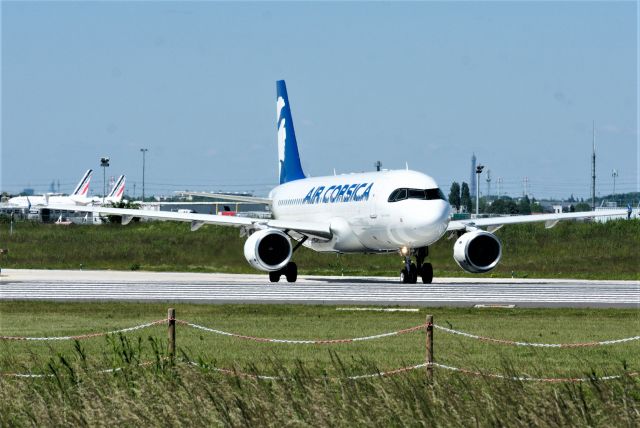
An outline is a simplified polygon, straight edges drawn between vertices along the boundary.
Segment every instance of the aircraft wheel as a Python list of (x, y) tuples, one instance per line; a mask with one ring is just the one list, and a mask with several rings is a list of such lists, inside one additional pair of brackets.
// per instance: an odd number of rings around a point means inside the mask
[(298, 272), (296, 263), (292, 262), (289, 262), (286, 267), (286, 271), (285, 275), (288, 282), (296, 282)]
[(270, 282), (279, 282), (281, 274), (281, 272), (279, 271), (272, 271), (274, 272), (269, 272), (269, 276)]
[(422, 265), (420, 274), (422, 278), (422, 282), (425, 284), (429, 284), (432, 283), (433, 277), (433, 268), (431, 263), (426, 263)]
[(409, 279), (409, 274), (406, 269), (407, 268), (403, 268), (400, 273), (400, 279), (401, 283), (405, 284), (410, 282)]
[(417, 284), (418, 271), (416, 265), (413, 263), (411, 263), (410, 266), (409, 279), (409, 283), (415, 284), (416, 282)]

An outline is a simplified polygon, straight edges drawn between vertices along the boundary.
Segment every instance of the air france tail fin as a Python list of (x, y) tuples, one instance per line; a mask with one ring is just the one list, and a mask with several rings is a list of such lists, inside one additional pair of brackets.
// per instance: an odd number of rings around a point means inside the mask
[(90, 180), (92, 173), (92, 169), (87, 170), (82, 178), (71, 195), (74, 196), (79, 196), (86, 197), (88, 193)]
[(108, 195), (107, 194), (107, 199), (111, 202), (120, 202), (123, 197), (125, 186), (125, 175), (121, 175), (115, 183), (112, 189)]
[(278, 146), (279, 170), (279, 178), (280, 184), (296, 180), (306, 178), (301, 166), (300, 159), (292, 118), (285, 82), (283, 79), (277, 82), (277, 124)]

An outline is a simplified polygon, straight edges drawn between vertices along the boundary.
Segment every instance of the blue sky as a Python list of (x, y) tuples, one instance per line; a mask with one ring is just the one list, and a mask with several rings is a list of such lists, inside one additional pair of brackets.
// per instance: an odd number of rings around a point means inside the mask
[(447, 192), (452, 181), (469, 181), (471, 153), (491, 170), (493, 193), (501, 177), (503, 193), (521, 195), (523, 178), (528, 176), (531, 193), (538, 197), (589, 196), (591, 125), (595, 119), (598, 157), (598, 194), (612, 193), (612, 168), (619, 170), (616, 191), (638, 190), (638, 18), (636, 2), (435, 2), (413, 3), (5, 2), (2, 6), (2, 113), (1, 190), (16, 191), (29, 186), (45, 192), (51, 180), (60, 180), (63, 191), (69, 191), (87, 168), (95, 169), (92, 191), (101, 193), (100, 156), (112, 157), (108, 175), (128, 174), (128, 193), (141, 193), (142, 158), (139, 148), (147, 147), (147, 193), (167, 193), (181, 189), (267, 192), (277, 181), (277, 156), (275, 124), (275, 80), (286, 79), (303, 165), (308, 176), (370, 170), (377, 159), (387, 168), (412, 168), (433, 176)]

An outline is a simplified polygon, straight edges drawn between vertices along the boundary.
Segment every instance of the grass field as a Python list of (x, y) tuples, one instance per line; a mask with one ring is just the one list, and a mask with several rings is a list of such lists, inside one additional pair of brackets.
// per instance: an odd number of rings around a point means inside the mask
[[(216, 329), (257, 337), (300, 339), (334, 339), (358, 337), (399, 330), (424, 323), (427, 311), (434, 315), (437, 324), (486, 336), (533, 342), (568, 343), (614, 339), (638, 335), (640, 331), (640, 313), (635, 309), (487, 309), (445, 308), (423, 309), (418, 312), (361, 312), (339, 311), (330, 306), (284, 305), (203, 305), (181, 304), (176, 306), (178, 318)], [(194, 358), (204, 358), (224, 367), (256, 365), (269, 365), (272, 359), (289, 366), (298, 361), (317, 366), (321, 370), (331, 365), (330, 349), (350, 360), (369, 359), (383, 370), (421, 363), (425, 357), (425, 340), (423, 331), (378, 340), (328, 346), (261, 343), (216, 335), (179, 325), (177, 334), (179, 347)], [(501, 372), (507, 360), (514, 370), (534, 376), (578, 376), (593, 372), (602, 375), (620, 372), (624, 365), (640, 370), (640, 341), (617, 345), (571, 349), (518, 348), (480, 342), (436, 331), (436, 357), (442, 364)], [(167, 304), (4, 302), (0, 304), (0, 330), (3, 335), (30, 336), (55, 336), (106, 331), (132, 326), (166, 317)], [(74, 342), (2, 342), (2, 354), (31, 371), (45, 366), (49, 359), (73, 350)], [(82, 341), (82, 346), (98, 360), (111, 347), (103, 337)], [(159, 326), (126, 335), (129, 339), (153, 337), (164, 345), (166, 337), (166, 327)], [(147, 346), (145, 352), (154, 352)]]
[[(236, 228), (206, 226), (195, 232), (190, 232), (188, 225), (169, 222), (136, 223), (128, 225), (80, 226), (74, 225), (66, 227), (25, 222), (15, 225), (13, 236), (8, 235), (8, 225), (0, 224), (0, 247), (9, 249), (9, 255), (0, 257), (0, 266), (10, 268), (95, 269), (179, 271), (254, 273), (243, 257), (243, 241)], [(541, 224), (506, 226), (496, 233), (504, 244), (502, 261), (490, 275), (498, 277), (529, 277), (601, 279), (640, 279), (640, 220), (599, 223), (562, 222), (549, 231)], [(302, 247), (294, 257), (302, 274), (398, 275), (402, 261), (398, 255), (351, 255), (319, 254)], [(436, 276), (467, 276), (452, 260), (453, 240), (443, 239), (430, 249), (430, 259), (434, 266)]]
[[(372, 373), (425, 362), (425, 334), (421, 331), (372, 341), (335, 345), (292, 345), (254, 342), (210, 334), (177, 325), (178, 363), (174, 366), (162, 359), (166, 354), (166, 326), (158, 326), (116, 337), (86, 339), (80, 342), (28, 342), (0, 341), (0, 372), (32, 372), (54, 375), (43, 379), (19, 379), (0, 376), (0, 425), (101, 425), (106, 422), (150, 426), (201, 425), (381, 425), (404, 426), (481, 425), (520, 426), (543, 425), (636, 426), (640, 423), (640, 380), (636, 376), (602, 382), (598, 377), (640, 370), (640, 343), (636, 341), (617, 345), (569, 349), (524, 348), (485, 343), (435, 331), (435, 360), (440, 363), (484, 372), (537, 377), (593, 377), (582, 384), (541, 384), (477, 377), (435, 369), (434, 380), (428, 380), (423, 369), (390, 377), (350, 381), (330, 378)], [(428, 308), (417, 312), (345, 312), (329, 306), (211, 305), (175, 305), (178, 318), (226, 331), (262, 337), (301, 339), (349, 338), (391, 331), (423, 324), (427, 313), (433, 314), (437, 324), (492, 337), (534, 342), (571, 343), (636, 336), (640, 331), (640, 318), (637, 310)], [(167, 304), (0, 302), (0, 335), (53, 336), (108, 331), (166, 317)], [(286, 382), (233, 377), (180, 362), (199, 361), (208, 366), (286, 377)], [(122, 367), (115, 373), (97, 374), (96, 369)], [(138, 366), (148, 360), (151, 366)]]
[[(434, 369), (434, 379), (428, 379), (423, 368), (387, 378), (352, 380), (343, 378), (419, 364), (425, 362), (425, 334), (421, 331), (376, 340), (334, 345), (295, 345), (255, 342), (213, 334), (177, 325), (178, 358), (175, 365), (166, 361), (166, 326), (157, 326), (120, 336), (98, 337), (81, 341), (0, 341), (0, 373), (40, 373), (48, 377), (31, 379), (0, 376), (0, 426), (82, 425), (167, 426), (185, 425), (264, 426), (623, 426), (640, 426), (640, 378), (627, 375), (640, 370), (640, 342), (583, 348), (548, 348), (514, 347), (476, 341), (435, 330), (435, 362), (476, 371), (510, 376), (590, 378), (587, 382), (554, 384), (504, 380)], [(637, 309), (507, 309), (431, 308), (417, 312), (344, 312), (330, 306), (286, 305), (202, 305), (176, 304), (177, 318), (212, 328), (251, 336), (292, 339), (342, 339), (388, 332), (423, 324), (427, 313), (434, 314), (436, 324), (480, 335), (529, 342), (560, 343), (588, 342), (636, 336), (640, 333), (640, 314)], [(125, 226), (73, 227), (19, 223), (12, 237), (0, 230), (0, 247), (9, 248), (9, 255), (0, 260), (2, 267), (45, 268), (130, 269), (252, 273), (242, 254), (243, 241), (234, 228), (205, 227), (192, 234), (184, 224), (154, 222)], [(563, 223), (548, 231), (541, 224), (506, 227), (497, 232), (504, 245), (504, 259), (492, 276), (545, 277), (639, 279), (640, 221), (600, 224)], [(0, 302), (0, 336), (58, 336), (110, 331), (166, 317), (168, 304)], [(322, 255), (303, 249), (295, 257), (302, 273), (395, 275), (401, 262), (398, 256), (350, 256)], [(430, 249), (437, 276), (464, 275), (451, 258), (453, 241), (444, 240)], [(286, 378), (278, 381), (231, 376), (214, 371), (212, 366)], [(607, 375), (623, 375), (620, 379), (600, 380)], [(108, 373), (97, 372), (111, 367), (120, 370)]]

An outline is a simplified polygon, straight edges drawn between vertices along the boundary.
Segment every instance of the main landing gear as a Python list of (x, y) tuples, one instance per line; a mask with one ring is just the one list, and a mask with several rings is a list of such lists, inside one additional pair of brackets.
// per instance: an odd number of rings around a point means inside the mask
[[(269, 272), (269, 276), (270, 282), (279, 282), (282, 275), (286, 277), (287, 282), (296, 282), (298, 273), (297, 265), (293, 262), (289, 262), (285, 267), (277, 271)], [(303, 236), (303, 237), (292, 250), (292, 255), (299, 248), (301, 247), (308, 238), (308, 236)]]
[(290, 261), (285, 267), (277, 271), (269, 272), (269, 276), (270, 282), (279, 282), (281, 276), (284, 275), (286, 278), (287, 282), (296, 282), (298, 272), (296, 263)]
[[(400, 279), (402, 283), (409, 283), (413, 284), (417, 283), (418, 276), (420, 276), (424, 284), (432, 283), (433, 277), (433, 268), (431, 263), (423, 263), (428, 253), (428, 247), (422, 247), (417, 249), (411, 250), (404, 248), (400, 251), (405, 260), (405, 266), (400, 273)], [(415, 255), (416, 259), (416, 264), (411, 261), (411, 255)]]

